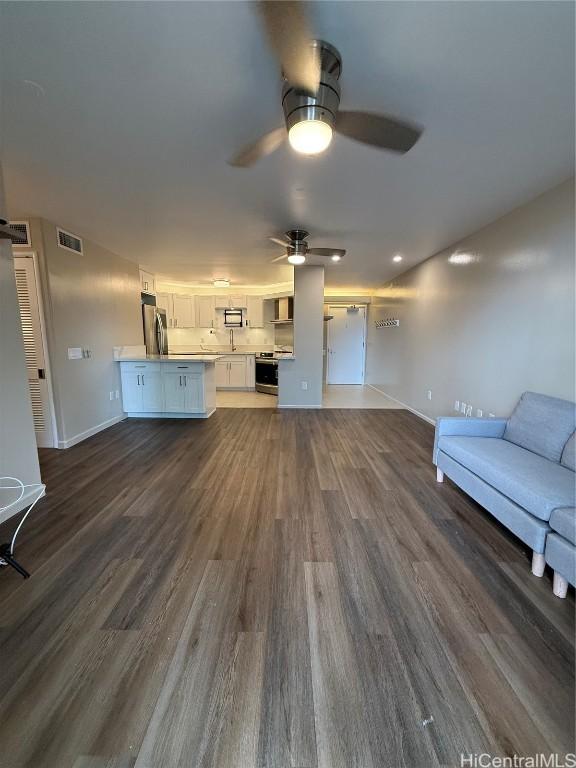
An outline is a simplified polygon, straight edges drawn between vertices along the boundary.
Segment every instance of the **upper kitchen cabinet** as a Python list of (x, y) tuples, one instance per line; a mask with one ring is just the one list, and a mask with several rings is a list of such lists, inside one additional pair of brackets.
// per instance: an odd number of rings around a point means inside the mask
[(139, 270), (140, 276), (140, 280), (141, 292), (142, 292), (154, 295), (156, 293), (155, 280), (155, 276), (152, 274), (142, 269)]
[(252, 328), (260, 328), (264, 327), (264, 309), (263, 298), (256, 296), (247, 296), (246, 299), (247, 303), (246, 322), (246, 326)]
[(204, 328), (212, 328), (216, 327), (216, 321), (215, 312), (216, 304), (214, 296), (197, 295), (195, 298), (197, 319), (197, 327)]
[(166, 310), (168, 328), (191, 328), (196, 327), (196, 314), (194, 296), (188, 295), (178, 294), (158, 293), (156, 300), (157, 307), (161, 308)]
[(243, 309), (247, 307), (247, 299), (246, 295), (219, 295), (215, 297), (215, 307), (218, 309)]

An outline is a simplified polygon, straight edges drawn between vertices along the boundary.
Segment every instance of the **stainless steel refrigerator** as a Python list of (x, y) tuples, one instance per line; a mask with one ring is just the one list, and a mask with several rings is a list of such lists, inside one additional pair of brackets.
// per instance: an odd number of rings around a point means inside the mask
[(142, 312), (144, 339), (147, 354), (159, 355), (168, 353), (167, 324), (166, 311), (156, 306), (155, 297), (147, 294), (142, 294)]

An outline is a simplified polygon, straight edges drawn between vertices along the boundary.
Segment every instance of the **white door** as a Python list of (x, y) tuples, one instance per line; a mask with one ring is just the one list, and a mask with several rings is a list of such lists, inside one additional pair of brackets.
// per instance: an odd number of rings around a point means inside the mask
[(185, 403), (185, 388), (184, 379), (186, 374), (172, 373), (165, 373), (163, 376), (163, 384), (165, 404), (163, 409), (167, 412), (173, 412), (180, 413), (184, 412), (186, 408)]
[(183, 295), (175, 294), (172, 296), (173, 306), (173, 327), (186, 328), (190, 328), (195, 327), (196, 323), (194, 303), (194, 297), (189, 295)]
[(161, 373), (158, 371), (151, 372), (147, 371), (141, 374), (142, 400), (142, 412), (160, 412), (164, 411), (164, 402), (162, 380)]
[(236, 360), (229, 362), (229, 386), (232, 388), (244, 388), (246, 385), (246, 362), (244, 358), (240, 358), (240, 360)]
[(228, 362), (222, 361), (215, 361), (215, 380), (216, 388), (219, 389), (228, 387), (228, 383), (229, 379), (228, 374)]
[(366, 307), (349, 307), (329, 306), (329, 313), (334, 318), (328, 322), (327, 347), (327, 384), (364, 384), (365, 341)]
[(123, 411), (129, 413), (142, 412), (142, 388), (140, 385), (140, 380), (141, 374), (136, 372), (125, 370), (121, 370), (122, 396)]
[(195, 373), (183, 374), (183, 380), (185, 392), (185, 401), (184, 412), (204, 412), (203, 395), (203, 378), (201, 374)]
[(37, 282), (35, 274), (33, 257), (14, 257), (15, 277), (19, 304), (30, 394), (37, 445), (41, 447), (54, 447), (54, 434), (52, 420), (50, 393), (47, 376)]

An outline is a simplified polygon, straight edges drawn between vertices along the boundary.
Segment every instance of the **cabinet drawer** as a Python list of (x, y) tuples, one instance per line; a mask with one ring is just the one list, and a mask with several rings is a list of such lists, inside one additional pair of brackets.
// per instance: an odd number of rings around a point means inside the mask
[(162, 363), (162, 371), (166, 373), (201, 373), (201, 367), (203, 364), (199, 362), (198, 363), (188, 361), (184, 362), (168, 362)]
[(160, 362), (148, 361), (131, 361), (129, 362), (121, 362), (121, 371), (148, 372), (160, 372)]

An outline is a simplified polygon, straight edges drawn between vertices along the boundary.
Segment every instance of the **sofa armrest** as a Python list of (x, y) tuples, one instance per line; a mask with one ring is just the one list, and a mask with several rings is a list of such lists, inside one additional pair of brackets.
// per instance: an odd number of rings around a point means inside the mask
[(458, 417), (439, 417), (436, 422), (433, 458), (433, 463), (437, 465), (438, 444), (439, 438), (443, 436), (474, 436), (479, 437), (502, 438), (504, 434), (507, 423), (507, 419), (499, 418), (480, 418)]

